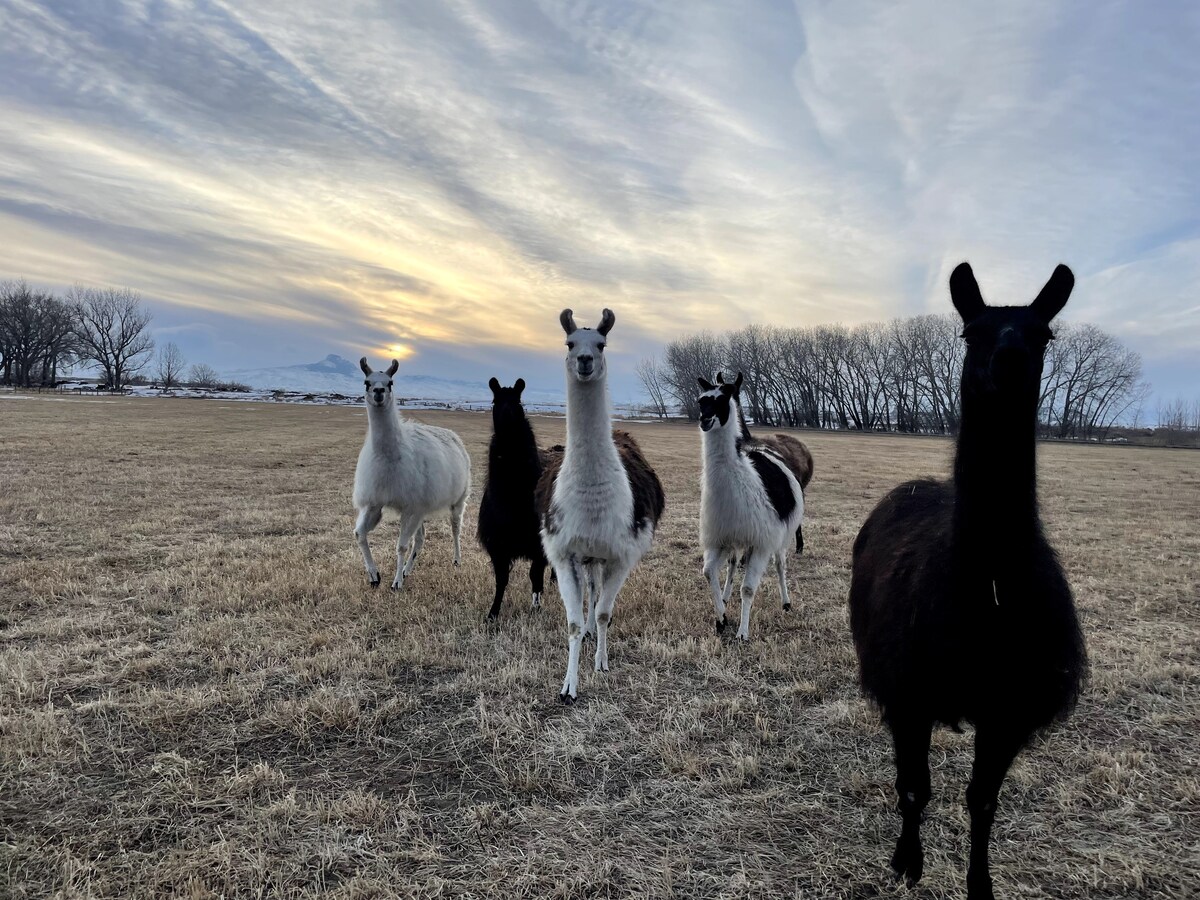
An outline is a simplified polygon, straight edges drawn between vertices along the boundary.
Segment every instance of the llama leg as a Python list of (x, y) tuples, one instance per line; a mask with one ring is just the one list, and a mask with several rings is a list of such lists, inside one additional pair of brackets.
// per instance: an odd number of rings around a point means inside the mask
[(735, 551), (730, 551), (725, 581), (722, 593), (722, 601), (727, 607), (731, 598), (737, 566), (739, 561), (739, 554)]
[(411, 569), (411, 560), (406, 564), (405, 559), (405, 554), (412, 543), (422, 524), (420, 520), (412, 516), (402, 518), (400, 534), (397, 543), (397, 565), (396, 574), (391, 586), (393, 590), (401, 590), (404, 581)]
[(602, 588), (604, 577), (601, 562), (592, 562), (586, 565), (587, 581), (587, 603), (588, 609), (587, 622), (584, 632), (584, 636), (595, 635), (597, 622), (597, 605)]
[(511, 560), (497, 555), (491, 555), (491, 561), (494, 572), (496, 588), (493, 603), (488, 614), (488, 620), (496, 620), (500, 612), (504, 594), (509, 580), (511, 565)]
[(569, 704), (577, 697), (579, 662), (584, 623), (583, 598), (585, 575), (577, 556), (572, 555), (564, 563), (555, 565), (560, 591), (564, 606), (568, 627), (568, 663), (567, 672), (560, 695), (562, 701)]
[[(716, 616), (716, 629), (719, 633), (723, 631), (727, 623), (726, 615), (725, 592), (720, 580), (720, 573), (726, 563), (727, 557), (732, 563), (732, 551), (715, 548), (710, 548), (705, 551), (704, 568), (704, 573), (709, 583)], [(733, 572), (731, 567), (728, 576), (728, 581), (732, 582)]]
[(741, 620), (737, 637), (744, 641), (749, 642), (749, 625), (751, 610), (755, 594), (769, 562), (769, 554), (761, 550), (748, 550), (741, 590)]
[(404, 570), (404, 576), (407, 578), (411, 573), (415, 565), (417, 557), (423, 546), (425, 539), (425, 526), (424, 521), (422, 521), (414, 536), (411, 553), (408, 557)]
[(531, 605), (533, 609), (538, 609), (541, 605), (541, 596), (544, 591), (544, 578), (547, 562), (543, 556), (535, 559), (531, 562), (530, 571), (530, 577), (532, 593), (532, 600)]
[(454, 556), (453, 563), (455, 567), (461, 566), (461, 528), (467, 500), (467, 496), (465, 494), (460, 500), (451, 510), (451, 523), (454, 551)]
[(362, 555), (370, 583), (373, 587), (378, 587), (380, 580), (380, 575), (371, 553), (368, 538), (369, 533), (377, 526), (382, 516), (382, 508), (369, 506), (361, 509), (358, 516), (354, 533)]
[(786, 545), (780, 549), (776, 557), (776, 569), (781, 597), (782, 609), (786, 611), (791, 610), (791, 604), (787, 582), (786, 560), (787, 556), (787, 550)]
[(923, 852), (919, 832), (922, 813), (930, 797), (930, 777), (928, 765), (928, 755), (932, 726), (930, 722), (904, 720), (891, 723), (895, 753), (897, 776), (895, 784), (902, 821), (902, 829), (890, 864), (898, 876), (904, 877), (910, 887), (918, 882), (923, 872)]
[(971, 818), (971, 845), (967, 881), (969, 900), (994, 900), (989, 865), (989, 843), (1000, 787), (1013, 760), (1025, 742), (1026, 735), (982, 725), (976, 727), (975, 744), (975, 756), (971, 780), (967, 790), (967, 803)]
[(597, 645), (595, 657), (595, 671), (608, 671), (609, 667), (607, 651), (607, 632), (615, 605), (616, 597), (632, 569), (632, 565), (623, 563), (610, 563), (602, 574), (599, 597), (594, 605), (597, 630)]
[(796, 541), (796, 555), (799, 556), (803, 554), (804, 548), (803, 525), (798, 525), (795, 533)]

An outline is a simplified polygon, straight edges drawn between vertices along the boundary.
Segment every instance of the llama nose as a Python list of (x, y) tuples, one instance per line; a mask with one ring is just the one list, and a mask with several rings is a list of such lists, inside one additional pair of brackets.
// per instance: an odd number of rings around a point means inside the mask
[(576, 358), (581, 367), (587, 368), (591, 366), (594, 358), (590, 355), (581, 355)]

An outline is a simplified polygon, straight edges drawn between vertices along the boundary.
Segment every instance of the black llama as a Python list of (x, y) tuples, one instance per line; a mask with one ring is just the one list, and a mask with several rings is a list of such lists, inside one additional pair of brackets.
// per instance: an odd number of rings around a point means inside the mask
[(493, 395), (493, 435), (490, 441), (487, 480), (479, 511), (478, 538), (491, 559), (496, 581), (495, 597), (487, 618), (494, 620), (499, 615), (512, 564), (519, 559), (529, 560), (533, 607), (538, 608), (544, 587), (544, 575), (547, 564), (541, 545), (540, 526), (534, 503), (534, 491), (544, 466), (550, 457), (561, 456), (562, 447), (539, 451), (533, 431), (522, 406), (521, 395), (526, 385), (523, 379), (517, 379), (513, 387), (503, 387), (494, 376), (489, 382)]
[(1037, 500), (1035, 428), (1045, 348), (1053, 336), (1048, 324), (1066, 303), (1074, 283), (1072, 272), (1061, 264), (1029, 307), (992, 307), (985, 305), (969, 264), (962, 263), (949, 278), (952, 301), (963, 319), (967, 347), (961, 382), (962, 415), (952, 481), (916, 480), (897, 486), (871, 513), (855, 541), (850, 599), (851, 624), (864, 692), (877, 703), (893, 736), (902, 830), (890, 865), (912, 885), (920, 879), (924, 864), (918, 824), (931, 792), (927, 757), (934, 724), (959, 728), (963, 720), (975, 726), (975, 757), (966, 799), (971, 818), (968, 898), (979, 900), (993, 898), (987, 851), (999, 790), (1012, 761), (1036, 732), (1063, 718), (1074, 708), (1087, 667), (1085, 647), (1067, 579), (1043, 532)]

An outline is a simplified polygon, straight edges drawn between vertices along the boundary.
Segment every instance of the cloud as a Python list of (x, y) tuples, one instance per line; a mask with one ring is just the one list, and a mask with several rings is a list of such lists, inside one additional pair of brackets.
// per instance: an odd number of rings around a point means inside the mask
[(969, 257), (989, 299), (1026, 302), (1060, 260), (1074, 267), (1080, 283), (1068, 314), (1110, 328), (1150, 358), (1198, 351), (1196, 241), (1200, 239), (1200, 177), (1192, 161), (1200, 130), (1200, 59), (1193, 52), (1200, 16), (1189, 4), (1010, 4), (999, 7), (783, 3), (652, 5), (618, 2), (485, 2), (349, 5), (333, 17), (324, 3), (83, 4), (50, 7), (10, 0), (0, 18), (0, 273), (53, 284), (78, 281), (130, 285), (171, 310), (174, 322), (223, 322), (228, 338), (207, 347), (218, 366), (292, 363), (287, 353), (415, 348), (413, 362), (435, 367), (512, 352), (556, 373), (558, 309), (616, 308), (629, 351), (641, 353), (682, 330), (731, 328), (752, 321), (792, 324), (858, 321), (946, 308), (946, 276), (956, 262)]

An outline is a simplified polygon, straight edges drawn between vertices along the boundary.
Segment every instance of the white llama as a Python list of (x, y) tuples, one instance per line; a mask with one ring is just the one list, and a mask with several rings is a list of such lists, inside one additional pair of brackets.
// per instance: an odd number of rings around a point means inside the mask
[[(581, 644), (586, 630), (596, 629), (595, 671), (608, 671), (607, 632), (618, 593), (635, 565), (648, 550), (665, 505), (662, 486), (634, 439), (625, 432), (612, 432), (605, 356), (606, 338), (616, 319), (607, 308), (597, 329), (576, 327), (570, 308), (560, 314), (567, 345), (567, 437), (564, 457), (549, 464), (540, 477), (535, 498), (546, 557), (555, 570), (566, 613), (568, 628), (568, 668), (559, 697), (567, 704), (577, 698)], [(590, 593), (590, 611), (586, 627), (584, 616), (585, 593)]]
[[(698, 397), (703, 450), (703, 469), (701, 489), (701, 540), (704, 551), (704, 573), (708, 579), (715, 609), (717, 631), (722, 631), (726, 624), (726, 605), (731, 593), (737, 558), (741, 554), (744, 570), (741, 592), (741, 617), (737, 638), (749, 641), (749, 622), (755, 593), (773, 554), (775, 558), (783, 608), (790, 608), (786, 576), (787, 549), (803, 518), (804, 500), (801, 484), (783, 457), (772, 448), (743, 437), (744, 429), (737, 396), (742, 381), (740, 373), (735, 383), (714, 385), (701, 378), (697, 380), (705, 391)], [(724, 587), (720, 584), (721, 570), (729, 566)]]
[(358, 512), (355, 533), (372, 587), (380, 584), (380, 574), (370, 551), (368, 535), (379, 523), (385, 506), (400, 512), (401, 524), (397, 548), (397, 570), (391, 588), (399, 591), (413, 568), (424, 541), (424, 521), (430, 514), (449, 509), (453, 537), (455, 566), (461, 563), (460, 531), (470, 487), (470, 458), (459, 436), (450, 430), (404, 420), (395, 405), (392, 379), (399, 366), (394, 359), (386, 371), (372, 371), (364, 356), (359, 362), (365, 377), (368, 434), (357, 463), (352, 501)]

